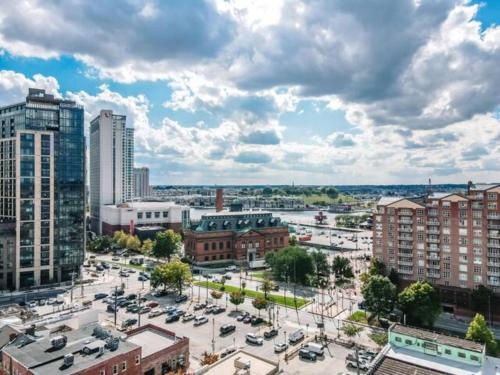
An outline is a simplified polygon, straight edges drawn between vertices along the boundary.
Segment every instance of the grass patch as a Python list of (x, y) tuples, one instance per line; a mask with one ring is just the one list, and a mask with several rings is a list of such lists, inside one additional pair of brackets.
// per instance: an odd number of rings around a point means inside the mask
[[(284, 305), (290, 307), (295, 307), (299, 308), (303, 306), (308, 302), (306, 299), (298, 297), (296, 299), (296, 307), (295, 305), (293, 297), (287, 297), (285, 302), (284, 296), (272, 294), (268, 294), (268, 300), (273, 302), (277, 304)], [(195, 281), (194, 284), (201, 287), (207, 287), (210, 289), (219, 290), (223, 285), (219, 283), (199, 281)], [(264, 293), (248, 289), (245, 289), (245, 297), (253, 298), (264, 297)], [(240, 288), (238, 287), (228, 285), (224, 285), (224, 291), (228, 293), (240, 291)]]
[(320, 203), (324, 204), (345, 203), (353, 203), (358, 201), (351, 196), (340, 194), (337, 198), (333, 199), (326, 194), (312, 194), (310, 195), (301, 195), (301, 198), (303, 198), (306, 205), (314, 205)]
[(382, 347), (386, 345), (388, 341), (388, 334), (384, 332), (376, 332), (378, 333), (373, 333), (369, 335), (370, 339), (374, 341), (377, 345)]
[(368, 318), (369, 318), (369, 314), (364, 312), (365, 311), (357, 311), (355, 312), (346, 319), (352, 321), (369, 325)]

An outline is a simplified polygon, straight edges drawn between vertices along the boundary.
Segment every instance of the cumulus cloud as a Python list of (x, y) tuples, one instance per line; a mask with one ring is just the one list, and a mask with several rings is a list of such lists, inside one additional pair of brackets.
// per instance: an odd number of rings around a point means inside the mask
[(265, 164), (271, 162), (272, 160), (271, 156), (263, 152), (255, 151), (244, 151), (240, 153), (233, 159), (239, 163), (250, 164)]
[(328, 144), (334, 147), (350, 147), (355, 145), (355, 142), (352, 136), (348, 134), (342, 133), (334, 133), (330, 135), (329, 135), (326, 140)]
[(280, 144), (280, 137), (276, 131), (271, 130), (269, 131), (256, 131), (246, 134), (240, 136), (241, 142), (248, 144), (273, 145)]

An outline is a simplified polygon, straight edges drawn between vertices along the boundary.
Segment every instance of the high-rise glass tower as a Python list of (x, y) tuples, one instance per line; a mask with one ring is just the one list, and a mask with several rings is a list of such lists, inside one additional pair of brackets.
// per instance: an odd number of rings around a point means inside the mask
[(151, 195), (150, 191), (149, 178), (149, 168), (145, 167), (139, 168), (134, 168), (134, 197), (139, 198), (143, 198)]
[(30, 89), (26, 101), (0, 108), (0, 230), (2, 237), (0, 244), (0, 288), (17, 289), (43, 285), (70, 280), (74, 272), (78, 273), (84, 260), (85, 236), (85, 149), (83, 108), (72, 101), (58, 99), (38, 89)]
[(126, 116), (113, 114), (112, 110), (101, 110), (100, 114), (90, 122), (90, 163), (89, 167), (90, 187), (90, 213), (92, 230), (99, 235), (102, 231), (102, 223), (100, 210), (103, 205), (114, 205), (129, 201), (133, 198), (134, 129), (126, 127)]

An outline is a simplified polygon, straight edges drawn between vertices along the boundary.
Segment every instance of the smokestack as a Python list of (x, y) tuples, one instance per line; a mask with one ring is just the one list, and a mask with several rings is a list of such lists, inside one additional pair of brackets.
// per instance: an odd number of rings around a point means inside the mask
[(470, 195), (472, 186), (473, 186), (473, 182), (472, 181), (468, 181), (467, 190), (467, 195)]
[(217, 188), (216, 191), (216, 199), (215, 204), (216, 212), (219, 212), (223, 210), (223, 189), (221, 188)]

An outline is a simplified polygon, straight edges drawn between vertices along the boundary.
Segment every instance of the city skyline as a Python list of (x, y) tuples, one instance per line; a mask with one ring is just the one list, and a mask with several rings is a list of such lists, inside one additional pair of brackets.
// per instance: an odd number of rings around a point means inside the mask
[[(251, 6), (214, 0), (201, 3), (141, 1), (122, 4), (72, 3), (5, 2), (4, 11), (8, 15), (0, 25), (0, 106), (22, 101), (29, 87), (37, 87), (85, 106), (86, 137), (89, 133), (89, 122), (104, 108), (125, 115), (135, 130), (135, 167), (149, 166), (151, 185), (245, 184), (374, 184), (425, 183), (430, 176), (434, 183), (464, 183), (469, 180), (489, 182), (499, 181), (500, 85), (497, 64), (500, 48), (499, 5), (493, 1), (368, 1), (361, 6), (356, 2), (257, 2)], [(115, 23), (95, 15), (113, 13), (116, 18)], [(40, 24), (51, 24), (39, 31)]]

